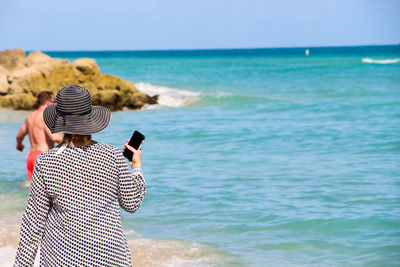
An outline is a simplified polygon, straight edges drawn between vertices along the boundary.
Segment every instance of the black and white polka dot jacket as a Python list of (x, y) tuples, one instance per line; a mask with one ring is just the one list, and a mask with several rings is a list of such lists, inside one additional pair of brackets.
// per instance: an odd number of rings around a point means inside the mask
[(40, 266), (131, 266), (130, 254), (121, 224), (120, 207), (128, 212), (133, 213), (138, 209), (145, 195), (146, 185), (142, 170), (138, 169), (130, 171), (126, 160), (119, 149), (110, 145), (97, 143), (89, 146), (67, 148), (60, 154), (56, 153), (57, 149), (52, 149), (41, 154), (37, 157), (34, 169), (29, 199), (21, 224), (20, 240), (15, 261), (15, 266), (33, 266), (39, 243), (41, 243), (40, 256)]

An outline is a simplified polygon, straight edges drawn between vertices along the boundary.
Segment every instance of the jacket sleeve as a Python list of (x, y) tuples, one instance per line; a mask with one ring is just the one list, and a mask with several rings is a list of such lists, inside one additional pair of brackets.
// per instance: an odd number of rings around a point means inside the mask
[(119, 149), (116, 154), (116, 162), (118, 173), (118, 198), (120, 206), (126, 211), (130, 213), (136, 212), (140, 206), (142, 202), (146, 192), (146, 183), (144, 177), (143, 172), (140, 168), (136, 168), (132, 171), (129, 170), (128, 164)]
[(33, 172), (32, 183), (30, 190), (30, 194), (26, 208), (22, 219), (20, 233), (20, 241), (18, 247), (14, 266), (33, 266), (36, 255), (37, 254), (38, 244), (42, 236), (50, 207), (51, 202), (46, 191), (45, 183), (42, 175), (39, 157), (36, 160)]

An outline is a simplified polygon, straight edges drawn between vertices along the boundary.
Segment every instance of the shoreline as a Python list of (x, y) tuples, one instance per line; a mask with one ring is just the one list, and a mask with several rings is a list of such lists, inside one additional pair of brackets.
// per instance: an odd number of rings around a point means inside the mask
[[(187, 241), (172, 239), (164, 239), (150, 238), (142, 236), (133, 229), (128, 229), (124, 226), (124, 234), (127, 240), (131, 255), (132, 262), (134, 266), (154, 267), (157, 266), (223, 266), (230, 265), (229, 262), (233, 262), (234, 256), (227, 253), (212, 246), (192, 241)], [(28, 196), (28, 189), (20, 179), (1, 186), (0, 202), (1, 200), (0, 211), (1, 216), (0, 220), (0, 267), (12, 266), (19, 240), (21, 219), (25, 208)], [(35, 267), (39, 265), (39, 261), (40, 245), (35, 261)]]
[[(178, 240), (168, 239), (134, 238), (136, 239), (127, 239), (131, 255), (133, 266), (154, 267), (159, 266), (223, 266), (230, 265), (229, 262), (233, 262), (233, 257), (221, 251), (203, 244), (195, 242), (187, 242)], [(18, 244), (17, 239), (13, 237), (13, 241), (0, 247), (0, 258), (1, 262), (0, 267), (12, 266), (15, 257)], [(39, 247), (34, 266), (39, 266), (40, 245)]]

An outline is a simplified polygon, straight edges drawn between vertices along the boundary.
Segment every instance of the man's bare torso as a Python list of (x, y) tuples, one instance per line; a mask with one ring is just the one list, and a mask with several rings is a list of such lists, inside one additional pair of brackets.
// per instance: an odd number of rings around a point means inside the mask
[(49, 135), (49, 131), (43, 120), (43, 109), (39, 109), (34, 111), (27, 117), (25, 121), (31, 145), (30, 149), (33, 150), (46, 151), (54, 147), (54, 142), (50, 139)]

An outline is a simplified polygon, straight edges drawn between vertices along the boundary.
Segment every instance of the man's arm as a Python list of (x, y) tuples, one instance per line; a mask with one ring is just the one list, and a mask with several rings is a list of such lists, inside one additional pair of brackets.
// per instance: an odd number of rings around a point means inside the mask
[(28, 132), (27, 131), (26, 120), (20, 128), (18, 132), (16, 137), (17, 143), (16, 149), (20, 151), (23, 151), (24, 147), (23, 140), (25, 136), (26, 136)]
[(53, 142), (59, 143), (58, 144), (62, 143), (64, 135), (62, 134), (52, 134), (51, 132), (45, 124), (46, 134)]

